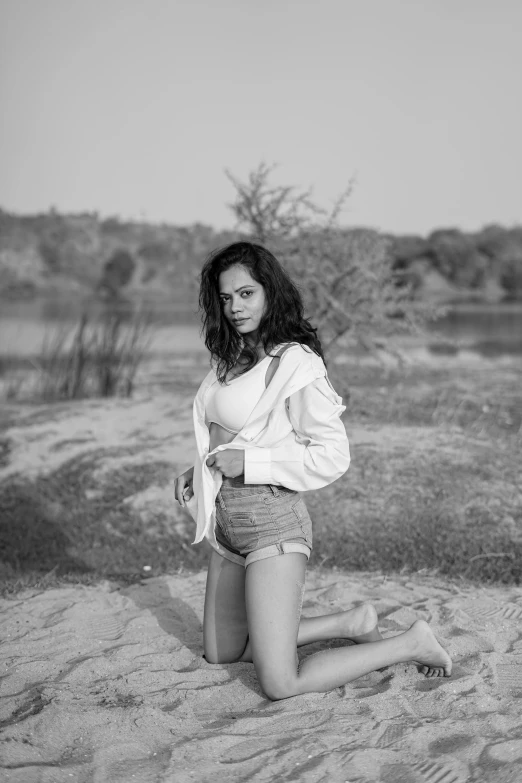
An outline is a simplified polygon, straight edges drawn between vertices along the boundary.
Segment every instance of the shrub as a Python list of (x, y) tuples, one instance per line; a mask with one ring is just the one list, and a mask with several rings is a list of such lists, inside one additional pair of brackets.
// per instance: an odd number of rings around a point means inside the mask
[(119, 249), (113, 253), (109, 259), (105, 262), (101, 279), (99, 283), (99, 288), (106, 291), (112, 296), (117, 296), (122, 288), (126, 286), (132, 278), (136, 266), (134, 258), (127, 250)]
[(506, 299), (511, 300), (522, 300), (522, 256), (516, 258), (512, 258), (504, 262), (501, 269), (500, 278), (500, 283), (506, 292)]
[(476, 288), (483, 285), (488, 268), (488, 257), (478, 249), (472, 237), (464, 234), (456, 229), (440, 229), (432, 233), (428, 239), (429, 254), (432, 258), (434, 266), (450, 281), (455, 284), (463, 287)]
[(500, 284), (504, 290), (507, 299), (516, 300), (522, 300), (522, 226), (507, 230), (499, 226), (493, 225), (487, 227), (478, 235), (477, 242), (482, 251), (489, 257), (491, 265), (494, 269)]
[(267, 244), (287, 267), (303, 290), (309, 314), (318, 328), (326, 352), (331, 352), (346, 335), (354, 338), (370, 351), (378, 347), (393, 350), (387, 338), (398, 332), (421, 329), (426, 319), (435, 314), (431, 305), (412, 300), (411, 288), (400, 271), (395, 269), (387, 238), (372, 229), (344, 229), (340, 227), (338, 217), (352, 189), (351, 183), (337, 200), (331, 212), (327, 213), (313, 202), (310, 190), (299, 193), (295, 187), (271, 185), (269, 179), (273, 169), (262, 163), (250, 174), (247, 183), (242, 183), (227, 173), (236, 190), (236, 199), (230, 206), (236, 217), (239, 228), (245, 229), (250, 238)]
[(394, 261), (394, 268), (399, 269), (407, 268), (409, 264), (420, 258), (426, 257), (429, 252), (428, 242), (422, 237), (415, 235), (401, 235), (397, 236), (389, 235), (388, 238), (390, 242), (390, 248)]

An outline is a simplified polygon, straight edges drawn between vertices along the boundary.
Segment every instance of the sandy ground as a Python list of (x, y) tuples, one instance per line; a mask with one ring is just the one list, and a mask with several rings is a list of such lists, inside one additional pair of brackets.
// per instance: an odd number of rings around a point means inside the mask
[[(122, 589), (111, 583), (28, 592), (0, 602), (0, 780), (9, 783), (83, 783), (261, 781), (424, 783), (520, 783), (522, 779), (522, 587), (475, 587), (421, 574), (388, 578), (381, 575), (309, 569), (303, 613), (309, 616), (339, 611), (369, 600), (375, 604), (384, 636), (402, 632), (418, 617), (428, 620), (454, 659), (454, 673), (450, 679), (425, 679), (412, 664), (389, 667), (327, 694), (313, 694), (271, 703), (261, 691), (251, 664), (210, 666), (202, 657), (202, 625), (205, 573), (155, 577)], [(96, 461), (98, 481), (108, 480), (123, 465), (162, 459), (180, 470), (190, 462), (191, 415), (189, 399), (152, 392), (134, 400), (92, 401), (19, 409), (7, 431), (8, 453), (0, 467), (0, 480), (19, 474), (29, 479), (55, 470), (67, 462), (90, 454)], [(381, 448), (417, 443), (426, 429), (359, 428), (349, 432), (354, 449), (370, 447), (377, 437)], [(159, 485), (128, 499), (136, 507), (148, 512), (173, 511), (171, 487)], [(312, 654), (326, 644), (301, 649), (301, 655)]]
[[(24, 595), (0, 603), (2, 627), (1, 667), (2, 780), (11, 783), (55, 783), (69, 781), (100, 783), (218, 781), (382, 781), (389, 783), (460, 783), (475, 781), (520, 783), (522, 773), (522, 588), (470, 588), (426, 577), (388, 578), (373, 574), (347, 574), (318, 570), (309, 572), (303, 612), (308, 615), (329, 613), (369, 599), (375, 603), (384, 635), (396, 634), (419, 616), (429, 620), (455, 660), (454, 674), (448, 679), (425, 679), (413, 665), (398, 665), (374, 673), (327, 694), (312, 694), (272, 703), (263, 696), (251, 664), (209, 665), (202, 657), (201, 628), (205, 574), (158, 577), (121, 590), (107, 583), (94, 587), (77, 586)], [(328, 644), (301, 649), (306, 655)]]

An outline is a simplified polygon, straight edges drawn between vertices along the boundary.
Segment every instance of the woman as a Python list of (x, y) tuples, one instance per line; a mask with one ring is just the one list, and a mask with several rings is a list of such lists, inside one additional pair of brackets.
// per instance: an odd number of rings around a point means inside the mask
[[(206, 537), (212, 548), (207, 579), (204, 616), (204, 651), (208, 663), (253, 662), (262, 688), (270, 699), (281, 699), (302, 693), (327, 691), (387, 665), (416, 660), (427, 677), (451, 675), (451, 661), (425, 621), (417, 621), (408, 631), (384, 640), (377, 627), (377, 615), (371, 604), (329, 616), (301, 618), (306, 566), (312, 546), (311, 521), (299, 492), (322, 487), (338, 479), (348, 468), (350, 460), (348, 441), (340, 416), (345, 409), (328, 380), (317, 332), (304, 317), (299, 291), (273, 255), (260, 245), (239, 241), (211, 255), (202, 269), (200, 296), (206, 344), (214, 366), (199, 388), (194, 405), (194, 422), (197, 446), (197, 463), (175, 480), (175, 495), (180, 504), (188, 507), (196, 522), (195, 544)], [(322, 651), (298, 663), (297, 646), (335, 638), (350, 638), (356, 645)]]

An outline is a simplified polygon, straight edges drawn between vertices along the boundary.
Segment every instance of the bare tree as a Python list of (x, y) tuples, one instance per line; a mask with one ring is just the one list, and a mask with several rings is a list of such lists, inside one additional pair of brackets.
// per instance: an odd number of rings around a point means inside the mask
[(394, 270), (388, 239), (375, 230), (361, 228), (347, 229), (340, 226), (339, 217), (355, 185), (352, 180), (328, 213), (313, 201), (311, 189), (300, 192), (295, 187), (272, 185), (269, 180), (274, 168), (262, 163), (249, 176), (245, 184), (227, 172), (228, 177), (236, 189), (236, 198), (230, 206), (236, 217), (239, 230), (271, 247), (300, 285), (312, 320), (317, 325), (326, 353), (331, 354), (343, 338), (350, 337), (372, 352), (380, 348), (395, 353), (390, 337), (404, 331), (420, 331), (427, 318), (433, 313), (430, 307), (415, 300), (403, 272)]
[(326, 213), (312, 201), (312, 189), (299, 192), (295, 186), (274, 186), (269, 183), (269, 178), (275, 167), (262, 162), (257, 168), (249, 173), (247, 183), (242, 183), (227, 170), (226, 174), (236, 190), (236, 199), (229, 206), (235, 215), (238, 229), (244, 231), (263, 243), (276, 239), (287, 238), (299, 233), (312, 222), (312, 218)]

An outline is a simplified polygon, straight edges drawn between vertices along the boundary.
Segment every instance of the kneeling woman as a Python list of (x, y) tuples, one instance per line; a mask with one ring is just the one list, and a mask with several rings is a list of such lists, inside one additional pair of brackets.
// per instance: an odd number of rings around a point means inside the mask
[[(253, 662), (263, 691), (274, 700), (303, 693), (328, 691), (389, 664), (416, 660), (426, 676), (449, 676), (452, 662), (425, 622), (418, 620), (406, 632), (384, 640), (378, 630), (376, 611), (369, 605), (325, 617), (301, 618), (306, 566), (312, 546), (311, 519), (298, 492), (320, 488), (334, 482), (348, 469), (350, 458), (347, 436), (340, 417), (345, 408), (329, 382), (317, 333), (303, 314), (303, 305), (299, 292), (276, 258), (260, 245), (240, 241), (212, 254), (202, 269), (200, 301), (204, 321), (205, 343), (211, 354), (212, 369), (199, 388), (194, 404), (194, 422), (198, 456), (195, 464), (175, 480), (175, 495), (181, 505), (187, 505), (196, 520), (195, 544), (206, 537), (212, 548), (207, 579), (204, 616), (204, 651), (208, 663)], [(319, 652), (298, 665), (296, 647), (312, 642), (345, 637), (359, 644)]]

